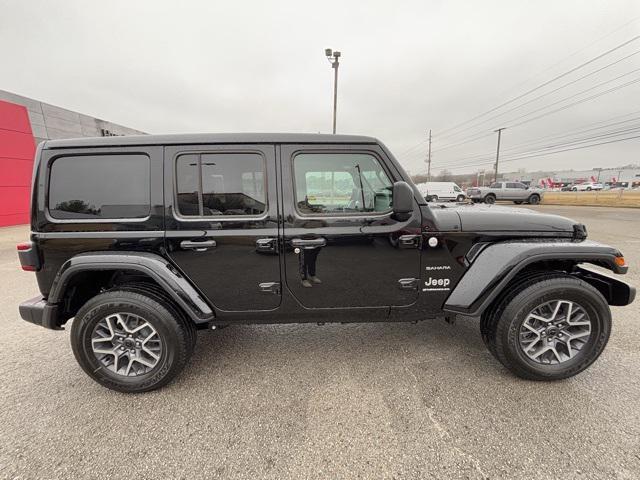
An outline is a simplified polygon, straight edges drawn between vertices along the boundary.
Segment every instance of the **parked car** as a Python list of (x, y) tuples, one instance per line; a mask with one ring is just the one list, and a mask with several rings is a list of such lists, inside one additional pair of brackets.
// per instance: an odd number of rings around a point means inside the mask
[[(182, 370), (194, 351), (197, 330), (252, 323), (415, 321), (460, 315), (477, 319), (484, 342), (493, 356), (517, 375), (527, 379), (552, 380), (570, 377), (587, 368), (603, 352), (612, 326), (609, 305), (626, 305), (634, 301), (635, 289), (620, 280), (580, 267), (590, 263), (623, 275), (628, 269), (622, 253), (613, 247), (588, 241), (585, 226), (564, 217), (495, 206), (447, 205), (430, 206), (388, 149), (374, 137), (306, 134), (221, 134), (217, 135), (154, 135), (52, 140), (38, 145), (34, 169), (30, 240), (17, 246), (22, 269), (35, 272), (40, 294), (18, 307), (23, 320), (57, 331), (71, 323), (70, 337), (73, 354), (86, 374), (105, 387), (124, 392), (143, 392), (164, 386)], [(49, 361), (59, 355), (51, 345), (47, 349)]]
[(461, 202), (465, 201), (467, 197), (463, 190), (454, 182), (425, 182), (416, 185), (420, 192), (428, 202), (447, 201), (454, 201)]
[(572, 191), (582, 191), (603, 190), (603, 184), (594, 182), (586, 182), (584, 183), (578, 184), (574, 184), (572, 187)]
[(482, 202), (492, 204), (499, 200), (503, 200), (512, 201), (516, 204), (521, 204), (525, 202), (531, 204), (536, 205), (540, 203), (544, 194), (544, 190), (537, 188), (528, 186), (519, 182), (494, 182), (488, 187), (475, 187), (467, 190), (467, 194), (473, 202)]

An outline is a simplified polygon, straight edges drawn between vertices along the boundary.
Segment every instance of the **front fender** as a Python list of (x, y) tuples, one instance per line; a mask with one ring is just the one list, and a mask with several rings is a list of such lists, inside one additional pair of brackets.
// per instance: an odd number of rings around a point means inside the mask
[(167, 260), (158, 255), (145, 252), (87, 252), (73, 257), (64, 263), (56, 275), (47, 299), (47, 304), (59, 304), (63, 299), (65, 291), (70, 281), (75, 274), (86, 271), (131, 270), (147, 275), (158, 283), (162, 289), (176, 301), (195, 323), (206, 323), (214, 318), (213, 311), (187, 279)]
[(502, 242), (489, 245), (475, 254), (471, 264), (445, 302), (443, 310), (449, 312), (472, 316), (481, 315), (484, 311), (517, 274), (526, 267), (537, 262), (553, 260), (569, 261), (575, 263), (590, 263), (607, 268), (619, 274), (626, 273), (628, 266), (616, 264), (616, 258), (623, 256), (616, 248), (590, 241), (574, 242), (565, 240), (555, 241), (543, 240), (539, 241), (523, 240)]

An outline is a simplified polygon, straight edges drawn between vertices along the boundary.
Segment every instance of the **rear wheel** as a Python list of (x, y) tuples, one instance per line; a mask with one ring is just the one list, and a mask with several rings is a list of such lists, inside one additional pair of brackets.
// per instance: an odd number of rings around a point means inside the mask
[(166, 385), (182, 370), (193, 349), (193, 341), (186, 325), (167, 304), (150, 294), (121, 289), (105, 292), (91, 299), (78, 311), (71, 328), (71, 344), (75, 357), (84, 371), (99, 384), (114, 390), (130, 393), (149, 391)]
[(489, 317), (483, 319), (481, 330), (491, 353), (505, 366), (520, 377), (533, 380), (559, 380), (578, 374), (594, 362), (606, 346), (611, 331), (611, 316), (608, 304), (602, 295), (588, 283), (566, 274), (546, 275), (537, 274), (521, 282), (489, 312)]
[(493, 204), (496, 202), (496, 198), (495, 195), (491, 194), (488, 195), (484, 197), (484, 203), (489, 204)]

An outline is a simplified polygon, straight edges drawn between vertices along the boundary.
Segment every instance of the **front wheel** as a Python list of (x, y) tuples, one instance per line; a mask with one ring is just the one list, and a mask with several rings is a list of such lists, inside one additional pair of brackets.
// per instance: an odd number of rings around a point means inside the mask
[(458, 197), (456, 199), (457, 202), (460, 203), (465, 201), (465, 196), (463, 195), (458, 195)]
[(588, 283), (566, 274), (533, 276), (530, 280), (519, 285), (498, 304), (484, 324), (484, 334), (490, 350), (503, 365), (520, 377), (532, 380), (557, 380), (574, 376), (589, 367), (603, 351), (608, 341), (611, 329), (611, 314), (608, 304), (600, 292)]
[(166, 304), (153, 296), (123, 289), (105, 292), (89, 300), (78, 312), (71, 326), (71, 344), (76, 359), (86, 374), (103, 386), (118, 391), (130, 393), (144, 392), (159, 388), (170, 382), (184, 367), (193, 349), (193, 345), (185, 319), (179, 316)]
[(532, 205), (538, 205), (540, 202), (540, 198), (539, 196), (534, 194), (535, 195), (531, 195), (528, 200), (528, 203)]
[(430, 201), (433, 202), (438, 202), (438, 198), (439, 199), (437, 195), (433, 195), (430, 197)]

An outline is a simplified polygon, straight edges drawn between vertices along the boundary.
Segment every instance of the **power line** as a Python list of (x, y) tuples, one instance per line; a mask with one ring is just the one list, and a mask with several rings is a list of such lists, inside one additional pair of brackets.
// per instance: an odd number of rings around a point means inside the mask
[[(478, 123), (474, 126), (467, 129), (467, 130), (471, 129), (507, 114), (524, 106), (532, 103), (540, 99), (550, 95), (566, 87), (576, 83), (597, 73), (640, 53), (640, 49), (634, 52), (604, 66), (590, 72), (578, 78), (564, 84), (550, 91), (544, 93), (525, 102), (515, 106), (507, 110), (492, 116)], [(452, 135), (457, 136), (465, 131), (458, 133)], [(613, 81), (621, 77), (617, 77), (609, 81)], [(631, 72), (637, 71), (636, 69)]]
[[(587, 128), (583, 128), (585, 127), (597, 124), (605, 123), (609, 121), (621, 117), (617, 116), (604, 121), (587, 124), (580, 128), (571, 130), (565, 133), (541, 137), (534, 139), (503, 149), (504, 152), (510, 152), (521, 149), (524, 147), (530, 147), (534, 145), (552, 140), (555, 141), (564, 138), (583, 134), (595, 130), (599, 130), (621, 124), (628, 123), (633, 121), (640, 120), (640, 117), (636, 117), (626, 120), (611, 123), (597, 127)], [(471, 160), (489, 158), (492, 152), (486, 152), (455, 159), (454, 161), (458, 163)], [(640, 111), (632, 113), (640, 113)], [(622, 116), (628, 116), (628, 114)]]
[[(640, 124), (625, 129), (613, 130), (595, 135), (574, 139), (556, 144), (552, 144), (534, 148), (533, 150), (522, 150), (517, 152), (513, 152), (505, 157), (511, 161), (514, 161), (529, 155), (554, 149), (577, 145), (607, 138), (610, 138), (631, 133), (634, 133), (640, 129)], [(484, 161), (481, 164), (489, 163), (490, 157), (488, 153), (486, 156), (477, 158), (476, 161)], [(445, 164), (442, 167), (459, 167), (463, 162), (454, 162)], [(472, 159), (467, 159), (468, 161)]]
[[(507, 123), (515, 121), (529, 116), (545, 109), (564, 102), (588, 92), (602, 86), (613, 82), (638, 71), (640, 71), (640, 68), (627, 72), (619, 76), (601, 83), (577, 93), (561, 99), (534, 110), (521, 115), (510, 120), (502, 123)], [(434, 153), (439, 151), (468, 143), (471, 141), (475, 141), (476, 138), (479, 139), (484, 137), (477, 137), (479, 135), (484, 131), (484, 129), (468, 135), (467, 137), (462, 137), (461, 141), (454, 143), (445, 145), (445, 146), (435, 150)], [(510, 128), (520, 125), (528, 122), (524, 122), (516, 125), (511, 125)], [(610, 90), (601, 93), (604, 94), (609, 93), (616, 90)], [(574, 103), (569, 106), (573, 106), (583, 102), (582, 101)], [(597, 98), (600, 94), (588, 98), (590, 99)], [(628, 87), (631, 83), (623, 85)], [(491, 118), (495, 118), (502, 115), (501, 114)], [(541, 116), (535, 117), (535, 119), (543, 117)], [(509, 110), (512, 111), (513, 109)]]
[[(636, 83), (640, 82), (640, 78), (633, 80), (604, 91), (585, 98), (548, 112), (530, 119), (525, 120), (516, 124), (509, 125), (509, 128), (513, 128), (547, 116), (585, 102), (616, 91)], [(555, 104), (551, 104), (546, 107), (550, 106)], [(566, 99), (562, 100), (565, 101)]]
[[(541, 114), (535, 117), (513, 124), (507, 122), (507, 128), (513, 128), (547, 116), (567, 109), (579, 104), (586, 102), (629, 86), (640, 82), (640, 78), (638, 78), (604, 91), (576, 101), (553, 110)], [(526, 117), (532, 114), (563, 102), (571, 98), (575, 97), (602, 85), (611, 82), (603, 82), (603, 83), (591, 88), (547, 105), (531, 112), (511, 120), (512, 121), (518, 120)], [(444, 149), (450, 148), (481, 139), (482, 136), (477, 136), (467, 141), (449, 145), (434, 152), (436, 153)], [(490, 136), (489, 132), (483, 136)]]
[(639, 39), (640, 39), (640, 35), (636, 35), (636, 36), (614, 47), (567, 71), (550, 79), (535, 87), (505, 102), (466, 121), (444, 130), (440, 132), (440, 136), (443, 134), (457, 129), (461, 126), (465, 125), (493, 112), (550, 84), (608, 55)]
[[(550, 152), (540, 153), (502, 160), (505, 162), (510, 162), (529, 158), (533, 158), (551, 155), (568, 151), (578, 150), (607, 144), (611, 144), (640, 138), (640, 135), (630, 137), (614, 140), (587, 145), (569, 148), (561, 149)], [(472, 167), (491, 164), (491, 161), (485, 161), (487, 162), (472, 163), (465, 165), (458, 165), (453, 167), (444, 165), (442, 168), (453, 168), (455, 169)]]
[(636, 16), (638, 17), (633, 18), (627, 22), (604, 35), (591, 42), (585, 46), (574, 52), (564, 57), (552, 65), (542, 70), (530, 77), (526, 80), (514, 86), (511, 90), (514, 90), (527, 83), (531, 80), (538, 77), (543, 74), (559, 65), (565, 61), (586, 50), (592, 46), (607, 38), (623, 29), (633, 23), (640, 19), (640, 16)]

